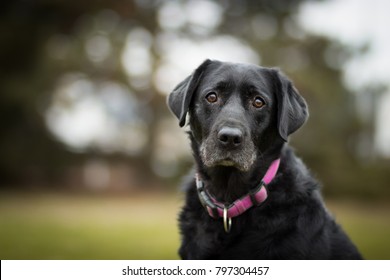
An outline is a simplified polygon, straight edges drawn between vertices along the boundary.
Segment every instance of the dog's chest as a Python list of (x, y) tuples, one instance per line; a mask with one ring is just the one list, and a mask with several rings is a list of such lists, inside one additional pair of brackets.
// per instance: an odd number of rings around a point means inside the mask
[(199, 226), (194, 235), (194, 243), (189, 252), (192, 257), (202, 259), (241, 259), (244, 255), (246, 259), (255, 258), (266, 258), (263, 254), (265, 251), (261, 243), (261, 238), (257, 239), (256, 236), (261, 237), (261, 233), (254, 234), (253, 232), (248, 235), (248, 231), (233, 231), (227, 234), (223, 229), (223, 222), (220, 218), (219, 220), (215, 220), (211, 226), (204, 228), (204, 225), (199, 224)]
[(185, 237), (183, 241), (181, 253), (185, 255), (181, 257), (192, 259), (208, 259), (231, 258), (236, 258), (235, 254), (230, 255), (230, 251), (233, 252), (239, 251), (241, 247), (244, 248), (247, 240), (245, 237), (246, 233), (239, 230), (238, 231), (239, 223), (236, 219), (235, 223), (236, 229), (229, 233), (225, 232), (222, 219), (212, 219), (208, 217), (205, 220), (203, 216), (203, 219), (192, 220), (191, 226), (186, 227), (184, 222), (181, 225)]
[(211, 259), (216, 258), (227, 244), (227, 234), (223, 230), (223, 223), (221, 219), (215, 220), (202, 214), (195, 218), (194, 212), (190, 211), (183, 211), (180, 218), (180, 226), (183, 238), (180, 253), (181, 257), (185, 259)]

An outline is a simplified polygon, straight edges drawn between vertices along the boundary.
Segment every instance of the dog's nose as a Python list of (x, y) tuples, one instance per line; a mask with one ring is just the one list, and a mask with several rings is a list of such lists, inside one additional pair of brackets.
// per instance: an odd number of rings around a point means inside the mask
[(243, 140), (243, 134), (241, 130), (237, 128), (226, 127), (222, 127), (218, 133), (218, 139), (219, 143), (226, 147), (232, 148), (240, 146)]

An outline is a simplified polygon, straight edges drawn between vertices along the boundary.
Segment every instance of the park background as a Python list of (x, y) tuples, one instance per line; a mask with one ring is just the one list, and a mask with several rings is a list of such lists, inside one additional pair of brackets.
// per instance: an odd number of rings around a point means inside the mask
[(179, 187), (181, 178), (191, 167), (191, 153), (184, 131), (166, 107), (166, 97), (172, 89), (206, 58), (279, 67), (291, 78), (309, 105), (310, 117), (306, 125), (290, 138), (299, 155), (323, 184), (323, 193), (328, 206), (367, 259), (390, 259), (390, 69), (389, 2), (385, 0), (349, 0), (329, 1), (281, 0), (266, 1), (234, 0), (219, 1), (205, 0), (102, 0), (98, 1), (48, 0), (6, 0), (0, 7), (0, 259), (176, 259), (180, 239), (175, 219), (184, 199)]

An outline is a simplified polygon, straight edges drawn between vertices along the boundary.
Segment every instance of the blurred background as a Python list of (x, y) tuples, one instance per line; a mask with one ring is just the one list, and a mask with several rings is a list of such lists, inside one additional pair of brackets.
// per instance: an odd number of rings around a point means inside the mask
[(180, 239), (175, 220), (184, 196), (179, 189), (180, 179), (191, 167), (192, 158), (185, 132), (166, 107), (165, 100), (170, 91), (206, 58), (279, 67), (291, 78), (308, 103), (311, 115), (307, 124), (292, 137), (291, 141), (297, 152), (324, 186), (323, 191), (328, 206), (367, 259), (390, 259), (390, 74), (389, 0), (344, 0), (334, 1), (276, 0), (271, 1), (229, 0), (222, 1), (204, 0), (177, 1), (148, 0), (92, 0), (84, 1), (62, 0), (3, 0), (0, 7), (0, 259), (176, 259)]

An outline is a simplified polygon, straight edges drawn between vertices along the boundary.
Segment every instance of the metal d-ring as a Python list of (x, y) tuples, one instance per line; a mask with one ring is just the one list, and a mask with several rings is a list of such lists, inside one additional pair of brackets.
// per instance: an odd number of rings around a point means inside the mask
[(228, 209), (225, 207), (224, 206), (223, 215), (224, 229), (226, 233), (229, 233), (231, 229), (232, 221), (233, 220), (229, 217), (228, 216)]

